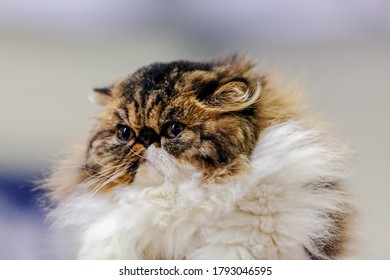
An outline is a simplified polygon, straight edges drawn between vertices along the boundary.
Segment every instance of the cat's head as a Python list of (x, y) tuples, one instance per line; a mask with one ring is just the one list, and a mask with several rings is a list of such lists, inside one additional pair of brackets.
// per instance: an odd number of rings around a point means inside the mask
[(90, 172), (95, 172), (113, 178), (110, 184), (131, 184), (140, 168), (149, 161), (162, 160), (151, 155), (159, 151), (178, 164), (186, 164), (192, 166), (201, 172), (206, 180), (218, 180), (242, 171), (246, 166), (259, 134), (258, 103), (262, 92), (263, 78), (253, 72), (253, 64), (247, 60), (233, 58), (207, 63), (197, 63), (182, 61), (167, 63), (156, 63), (140, 69), (130, 76), (115, 83), (109, 87), (96, 89), (93, 98), (103, 109), (97, 125), (91, 133), (86, 156), (86, 166)]

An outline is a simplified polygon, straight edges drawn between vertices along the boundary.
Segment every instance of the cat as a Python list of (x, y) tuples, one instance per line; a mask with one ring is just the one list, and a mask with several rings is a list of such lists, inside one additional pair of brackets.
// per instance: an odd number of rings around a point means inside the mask
[(346, 256), (352, 242), (352, 227), (355, 213), (348, 185), (348, 170), (352, 155), (347, 145), (341, 144), (327, 133), (323, 127), (310, 119), (301, 108), (300, 93), (280, 85), (271, 75), (262, 73), (250, 59), (238, 55), (206, 62), (175, 61), (168, 63), (155, 63), (145, 67), (105, 88), (96, 88), (91, 99), (101, 107), (101, 112), (87, 140), (72, 150), (42, 185), (51, 204), (48, 219), (57, 235), (58, 241), (65, 244), (67, 258), (88, 259), (339, 259)]

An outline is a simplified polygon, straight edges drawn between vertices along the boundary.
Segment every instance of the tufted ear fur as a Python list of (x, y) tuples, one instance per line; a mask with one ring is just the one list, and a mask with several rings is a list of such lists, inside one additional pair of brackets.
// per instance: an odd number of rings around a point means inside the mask
[(112, 98), (112, 94), (111, 89), (110, 87), (105, 87), (101, 88), (95, 88), (92, 93), (89, 97), (90, 101), (101, 106), (103, 106), (107, 104)]
[(220, 86), (212, 93), (204, 98), (202, 102), (206, 107), (213, 110), (217, 110), (223, 112), (229, 112), (240, 111), (252, 106), (256, 104), (259, 100), (261, 89), (261, 87), (259, 83), (256, 84), (255, 88), (251, 89), (246, 82), (238, 80), (234, 80), (224, 84)]
[(253, 71), (254, 65), (249, 59), (241, 58), (237, 56), (228, 56), (230, 57), (215, 61), (213, 72), (196, 71), (188, 76), (191, 85), (192, 91), (196, 93), (196, 98), (200, 101), (202, 106), (206, 109), (223, 112), (233, 112), (243, 110), (254, 105), (259, 101), (261, 89), (262, 77), (258, 75), (256, 71)]

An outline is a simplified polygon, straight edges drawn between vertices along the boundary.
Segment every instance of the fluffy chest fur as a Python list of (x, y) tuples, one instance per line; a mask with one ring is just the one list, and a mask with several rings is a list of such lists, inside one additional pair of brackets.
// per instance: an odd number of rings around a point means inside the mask
[(301, 122), (289, 121), (266, 128), (261, 135), (250, 158), (247, 169), (227, 182), (219, 183), (208, 183), (203, 180), (201, 171), (186, 163), (179, 163), (161, 149), (150, 147), (144, 155), (148, 162), (140, 168), (131, 186), (119, 185), (105, 194), (89, 192), (82, 183), (77, 190), (59, 203), (49, 216), (57, 232), (62, 234), (61, 240), (70, 240), (74, 246), (67, 257), (89, 259), (274, 259), (330, 258), (337, 256), (347, 236), (344, 226), (350, 213), (350, 203), (346, 193), (340, 186), (345, 180), (344, 162), (346, 158), (346, 150), (327, 141), (319, 130), (306, 128)]

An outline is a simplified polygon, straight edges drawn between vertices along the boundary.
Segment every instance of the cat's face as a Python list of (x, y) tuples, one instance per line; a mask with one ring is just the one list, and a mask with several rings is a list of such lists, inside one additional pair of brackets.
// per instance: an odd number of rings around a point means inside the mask
[(261, 79), (251, 73), (252, 66), (249, 62), (231, 59), (223, 62), (207, 63), (202, 64), (181, 61), (164, 64), (153, 64), (138, 71), (108, 88), (96, 90), (94, 99), (104, 107), (98, 123), (92, 132), (86, 156), (86, 167), (89, 173), (102, 175), (111, 179), (104, 187), (110, 187), (121, 184), (131, 184), (136, 176), (149, 176), (144, 172), (140, 175), (140, 170), (150, 162), (162, 160), (154, 154), (159, 153), (173, 163), (190, 165), (202, 173), (205, 180), (217, 181), (236, 174), (245, 169), (259, 134), (257, 104), (260, 95)]

